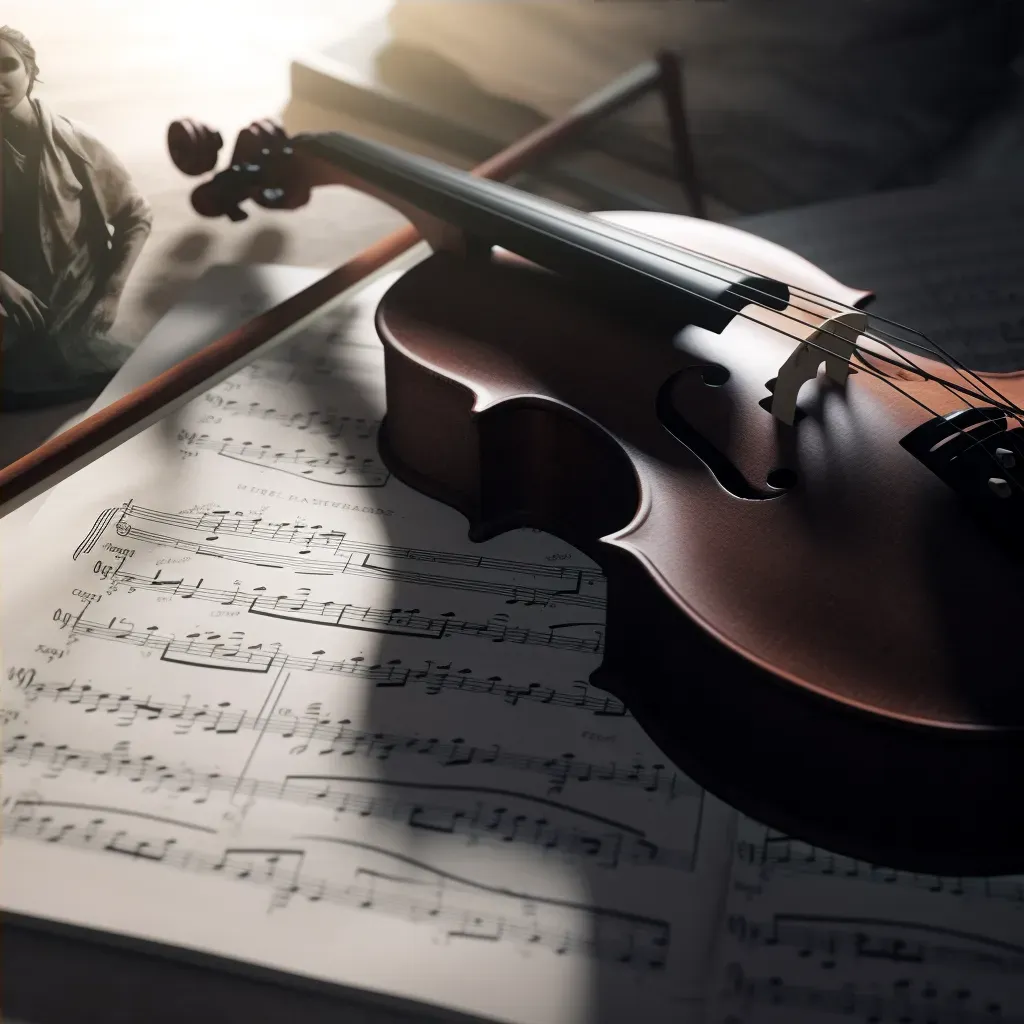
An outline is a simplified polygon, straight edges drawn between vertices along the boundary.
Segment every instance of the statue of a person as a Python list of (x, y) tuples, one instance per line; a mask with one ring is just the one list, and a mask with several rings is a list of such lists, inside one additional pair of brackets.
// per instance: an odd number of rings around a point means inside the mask
[(124, 350), (109, 338), (125, 283), (151, 230), (152, 214), (120, 160), (85, 128), (56, 113), (32, 93), (39, 75), (35, 51), (23, 34), (7, 26), (0, 27), (0, 139), (2, 143), (2, 262), (0, 266), (0, 303), (2, 342), (0, 361), (0, 410), (67, 401), (97, 393), (124, 359)]

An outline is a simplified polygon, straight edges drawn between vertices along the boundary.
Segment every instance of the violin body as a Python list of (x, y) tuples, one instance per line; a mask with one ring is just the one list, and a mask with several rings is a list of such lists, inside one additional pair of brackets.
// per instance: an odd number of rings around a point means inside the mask
[[(945, 414), (966, 403), (931, 380), (887, 367), (901, 391), (854, 367), (844, 387), (822, 375), (802, 387), (796, 424), (779, 423), (766, 409), (771, 384), (794, 341), (753, 319), (737, 318), (720, 334), (684, 327), (673, 343), (594, 304), (555, 276), (506, 256), (467, 261), (441, 252), (401, 277), (381, 303), (377, 323), (385, 349), (388, 410), (380, 438), (382, 454), (397, 477), (465, 514), (477, 541), (517, 527), (542, 528), (574, 544), (600, 565), (608, 578), (606, 654), (591, 682), (619, 696), (670, 759), (708, 789), (771, 826), (866, 859), (944, 873), (1019, 871), (1024, 831), (1010, 808), (1024, 778), (1024, 673), (1012, 641), (1024, 618), (1020, 563), (983, 530), (946, 485), (900, 445), (901, 439), (931, 416), (902, 392)], [(851, 306), (868, 299), (785, 250), (734, 229), (667, 215), (617, 214), (614, 219), (792, 282)], [(1024, 375), (1007, 375), (997, 382), (1002, 395), (1024, 403)], [(949, 368), (918, 358), (917, 365), (949, 376)]]
[[(387, 409), (379, 439), (382, 457), (399, 480), (463, 512), (477, 541), (520, 527), (540, 528), (573, 544), (600, 565), (608, 580), (605, 655), (591, 682), (617, 695), (673, 763), (713, 793), (776, 829), (846, 854), (893, 867), (956, 875), (1024, 872), (1024, 822), (1013, 810), (1024, 779), (1024, 673), (1014, 639), (1024, 620), (1024, 373), (980, 375), (955, 363), (921, 336), (902, 335), (902, 349), (862, 311), (872, 294), (845, 286), (790, 251), (734, 228), (683, 217), (639, 213), (592, 216), (342, 132), (291, 139), (266, 121), (239, 134), (229, 167), (193, 191), (193, 206), (204, 215), (243, 219), (242, 200), (281, 210), (301, 207), (320, 184), (355, 185), (404, 212), (436, 252), (393, 284), (377, 311), (385, 358)], [(197, 175), (213, 169), (222, 138), (196, 122), (177, 122), (169, 132), (169, 148), (179, 169)]]

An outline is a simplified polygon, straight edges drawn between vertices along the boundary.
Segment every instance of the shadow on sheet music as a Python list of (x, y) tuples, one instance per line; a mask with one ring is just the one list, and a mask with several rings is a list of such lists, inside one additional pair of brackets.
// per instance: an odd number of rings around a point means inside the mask
[[(320, 675), (298, 651), (289, 702), (304, 706), (303, 689), (317, 699), (309, 730), (274, 737), (294, 759), (296, 773), (329, 808), (320, 839), (345, 843), (351, 819), (382, 826), (378, 850), (355, 875), (364, 892), (355, 906), (416, 921), (427, 943), (443, 943), (455, 958), (473, 946), (509, 949), (507, 956), (583, 965), (567, 971), (577, 997), (591, 1006), (587, 1024), (613, 1024), (623, 1017), (603, 1014), (604, 990), (665, 968), (669, 928), (656, 916), (632, 913), (616, 882), (620, 863), (656, 856), (639, 827), (626, 827), (605, 812), (601, 792), (573, 807), (573, 792), (602, 771), (571, 754), (583, 729), (601, 729), (603, 697), (582, 695), (579, 681), (558, 689), (557, 654), (598, 658), (602, 601), (589, 595), (596, 574), (565, 571), (556, 562), (532, 566), (487, 558), (491, 545), (476, 551), (465, 541), (466, 521), (446, 510), (451, 552), (423, 545), (424, 530), (398, 516), (373, 518), (389, 525), (367, 544), (347, 533), (349, 573), (310, 579), (311, 596), (329, 596), (345, 610), (321, 644), (338, 659), (332, 671)], [(222, 1021), (370, 1024), (483, 1020), (434, 1006), (373, 997), (171, 948), (145, 947), (77, 929), (45, 929), (9, 917), (4, 923), (3, 996), (5, 1020), (20, 1024)], [(331, 373), (331, 358), (306, 345), (289, 368), (290, 348), (262, 370), (306, 391), (292, 400), (324, 419), (344, 417), (361, 455), (374, 447), (382, 401), (365, 396), (349, 376)], [(610, 807), (634, 791), (655, 799), (671, 788), (657, 769), (635, 764), (612, 769)], [(358, 721), (327, 721), (333, 692), (367, 680), (370, 699)], [(573, 620), (566, 628), (516, 625), (515, 612), (542, 619), (552, 591), (562, 591), (558, 618)], [(517, 675), (514, 648), (544, 652), (548, 682)], [(387, 599), (368, 609), (357, 599), (360, 578), (384, 582)], [(405, 489), (364, 464), (358, 502), (379, 485)], [(160, 426), (173, 451), (183, 419), (172, 414)], [(542, 720), (549, 706), (566, 720), (552, 727)], [(684, 871), (694, 851), (670, 851)], [(353, 492), (337, 485), (328, 493), (341, 501)], [(541, 877), (549, 861), (558, 865), (551, 882)], [(353, 327), (372, 339), (371, 320)], [(522, 998), (548, 998), (526, 987)]]
[[(529, 529), (481, 544), (468, 542), (468, 522), (459, 514), (371, 471), (359, 498), (373, 523), (372, 544), (361, 544), (356, 521), (345, 538), (346, 564), (365, 584), (339, 578), (331, 585), (345, 603), (359, 593), (358, 608), (346, 605), (337, 620), (345, 637), (333, 646), (351, 652), (335, 679), (340, 688), (359, 678), (367, 698), (362, 715), (339, 734), (334, 725), (294, 743), (298, 761), (315, 764), (321, 798), (334, 804), (338, 844), (356, 837), (378, 848), (359, 870), (373, 908), (415, 921), (425, 944), (440, 945), (465, 963), (463, 985), (493, 984), (499, 964), (518, 979), (501, 1019), (538, 1019), (538, 1003), (563, 1007), (549, 1018), (591, 1024), (620, 1024), (635, 1006), (646, 1021), (677, 1019), (692, 995), (685, 978), (665, 978), (684, 961), (671, 956), (672, 933), (684, 916), (701, 826), (702, 794), (674, 773), (613, 697), (586, 684), (587, 676), (600, 662), (604, 628), (604, 581), (596, 567), (564, 543)], [(337, 376), (313, 372), (303, 378), (310, 410), (342, 409), (356, 429), (353, 452), (379, 456), (374, 437), (384, 407), (349, 381), (339, 392)], [(369, 324), (356, 320), (349, 336), (361, 341)], [(348, 831), (345, 819), (372, 823), (369, 831)], [(652, 843), (652, 828), (662, 827), (671, 841)], [(294, 673), (292, 703), (299, 703), (300, 673)], [(675, 915), (658, 908), (681, 901)]]
[(281, 261), (287, 248), (287, 237), (279, 228), (263, 226), (231, 240), (236, 243), (227, 253), (218, 252), (219, 237), (207, 228), (192, 228), (175, 234), (161, 250), (150, 257), (151, 265), (145, 279), (146, 285), (139, 297), (139, 304), (151, 314), (162, 315), (177, 303), (187, 288), (197, 277), (200, 270), (218, 258), (229, 259), (234, 264), (274, 264)]
[[(495, 985), (499, 970), (516, 981), (499, 1019), (585, 1024), (798, 1021), (817, 1024), (826, 1010), (866, 1022), (936, 1021), (971, 1011), (979, 1021), (1004, 1019), (1024, 994), (1018, 910), (1024, 903), (1020, 879), (943, 879), (890, 871), (838, 857), (740, 819), (677, 772), (616, 699), (587, 682), (603, 653), (605, 587), (597, 567), (557, 539), (526, 529), (478, 545), (467, 542), (467, 520), (368, 467), (363, 522), (354, 519), (339, 548), (360, 584), (334, 576), (335, 601), (361, 600), (337, 613), (335, 651), (347, 651), (330, 684), (313, 684), (314, 673), (291, 674), (293, 704), (307, 684), (317, 696), (306, 735), (289, 740), (300, 772), (315, 772), (316, 799), (333, 807), (336, 827), (310, 843), (378, 846), (358, 867), (369, 912), (397, 915), (464, 964), (459, 985)], [(383, 408), (354, 375), (317, 372), (302, 378), (309, 409), (343, 408), (356, 430), (351, 451), (361, 457)], [(330, 697), (358, 679), (366, 702), (350, 723), (318, 729)], [(362, 342), (368, 325), (357, 318), (349, 325), (350, 339)], [(325, 580), (309, 579), (310, 594)]]
[[(1024, 890), (1020, 879), (945, 879), (889, 870), (831, 854), (737, 817), (675, 770), (615, 698), (587, 683), (603, 652), (605, 588), (597, 568), (557, 539), (525, 530), (477, 545), (468, 543), (466, 519), (410, 493), (398, 481), (377, 479), (380, 498), (366, 503), (405, 513), (373, 517), (373, 543), (360, 546), (356, 521), (344, 539), (348, 566), (387, 587), (363, 590), (335, 576), (337, 594), (362, 593), (364, 598), (338, 615), (339, 648), (360, 653), (337, 666), (335, 686), (362, 681), (366, 703), (343, 737), (335, 725), (293, 741), (297, 761), (316, 763), (318, 798), (334, 804), (337, 841), (344, 842), (353, 817), (371, 823), (382, 849), (359, 867), (372, 912), (399, 914), (466, 964), (459, 984), (495, 984), (498, 963), (519, 981), (500, 1019), (544, 1019), (537, 1002), (564, 1008), (547, 1019), (583, 1024), (722, 1022), (728, 1024), (816, 1023), (835, 1014), (867, 1024), (1011, 1019), (1024, 1005), (1024, 953), (1018, 925)], [(373, 423), (384, 409), (352, 376), (340, 391), (337, 376), (316, 372), (303, 380), (309, 409), (343, 408), (351, 423)], [(362, 340), (365, 326), (352, 322), (351, 337)]]

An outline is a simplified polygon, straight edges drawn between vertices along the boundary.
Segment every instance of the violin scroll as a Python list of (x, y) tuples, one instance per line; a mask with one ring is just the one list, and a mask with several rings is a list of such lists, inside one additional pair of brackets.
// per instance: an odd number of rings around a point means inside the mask
[[(269, 120), (261, 120), (252, 123), (238, 135), (229, 166), (195, 189), (191, 195), (192, 207), (203, 217), (227, 216), (232, 221), (246, 220), (248, 215), (240, 206), (248, 199), (268, 209), (296, 209), (308, 203), (311, 192), (288, 136), (280, 126)], [(214, 170), (223, 144), (222, 133), (191, 119), (183, 119), (170, 124), (167, 135), (168, 150), (175, 166), (188, 176), (199, 176)]]

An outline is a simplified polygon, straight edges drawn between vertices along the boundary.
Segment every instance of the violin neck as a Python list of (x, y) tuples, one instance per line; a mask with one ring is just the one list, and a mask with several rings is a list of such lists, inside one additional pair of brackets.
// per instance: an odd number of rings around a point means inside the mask
[(615, 302), (641, 313), (653, 311), (679, 327), (693, 325), (720, 333), (738, 313), (751, 304), (782, 311), (789, 303), (789, 288), (783, 283), (722, 264), (652, 238), (642, 236), (563, 205), (382, 144), (338, 132), (296, 136), (293, 146), (372, 186), (375, 194), (388, 196), (450, 226), (489, 249), (498, 246), (551, 271), (615, 297)]

